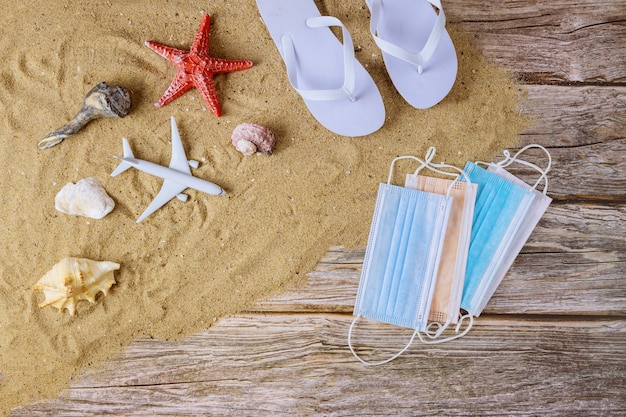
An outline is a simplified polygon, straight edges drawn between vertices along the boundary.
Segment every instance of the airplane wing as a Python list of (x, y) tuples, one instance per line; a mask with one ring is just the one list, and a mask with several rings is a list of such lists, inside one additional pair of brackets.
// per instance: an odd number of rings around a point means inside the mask
[(168, 180), (164, 180), (163, 184), (160, 191), (157, 195), (137, 220), (136, 222), (139, 223), (144, 219), (157, 210), (173, 198), (175, 197), (187, 188), (185, 185), (181, 185), (177, 183)]
[(172, 142), (172, 156), (169, 167), (170, 168), (186, 174), (191, 175), (190, 167), (184, 150), (182, 144), (181, 140), (174, 117), (172, 115), (171, 120)]

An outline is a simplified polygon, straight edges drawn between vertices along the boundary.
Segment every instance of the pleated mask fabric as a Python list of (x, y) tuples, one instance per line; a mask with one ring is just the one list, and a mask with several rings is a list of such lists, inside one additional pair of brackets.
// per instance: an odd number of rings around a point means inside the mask
[(471, 182), (478, 184), (478, 193), (476, 199), (465, 280), (461, 304), (461, 308), (476, 317), (480, 315), (487, 302), (503, 278), (500, 274), (500, 266), (506, 257), (516, 234), (522, 225), (525, 218), (535, 197), (532, 192), (468, 161), (464, 170), (469, 177)]
[(476, 184), (413, 174), (407, 174), (405, 183), (405, 187), (443, 195), (449, 195), (452, 199), (452, 204), (444, 241), (441, 258), (428, 320), (441, 324), (440, 328), (444, 328), (451, 324), (457, 324), (459, 317), (460, 305), (468, 253), (474, 207), (477, 189)]
[[(408, 157), (400, 157), (392, 160), (388, 181), (380, 184), (371, 225), (354, 311), (355, 318), (350, 327), (348, 335), (348, 344), (354, 356), (365, 365), (378, 365), (389, 362), (399, 356), (409, 347), (417, 333), (427, 329), (429, 313), (452, 202), (451, 196), (404, 188), (391, 184), (394, 165), (397, 160)], [(352, 345), (352, 331), (357, 322), (361, 317), (414, 330), (413, 336), (406, 346), (391, 358), (378, 362), (369, 362), (362, 359), (356, 352)]]
[(425, 330), (433, 292), (452, 200), (450, 197), (401, 187), (384, 183), (380, 184), (353, 315), (417, 330)]

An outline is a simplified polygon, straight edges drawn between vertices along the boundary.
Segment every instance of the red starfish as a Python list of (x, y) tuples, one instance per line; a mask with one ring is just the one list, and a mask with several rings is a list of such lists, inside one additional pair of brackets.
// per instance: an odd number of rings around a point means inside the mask
[(171, 84), (155, 106), (159, 108), (166, 105), (193, 87), (199, 90), (214, 115), (220, 118), (222, 111), (218, 96), (213, 80), (213, 75), (217, 74), (244, 70), (249, 68), (254, 64), (247, 60), (230, 60), (211, 57), (208, 52), (210, 21), (209, 14), (204, 14), (200, 27), (196, 35), (190, 51), (177, 49), (152, 41), (146, 41), (145, 45), (157, 53), (175, 64), (177, 68), (177, 72)]

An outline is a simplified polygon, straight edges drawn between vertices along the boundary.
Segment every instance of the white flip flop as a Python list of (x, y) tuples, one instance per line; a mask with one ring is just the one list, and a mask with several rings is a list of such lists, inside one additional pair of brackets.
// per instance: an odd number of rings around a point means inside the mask
[[(258, 9), (285, 63), (289, 80), (294, 88), (302, 97), (310, 112), (321, 124), (334, 133), (344, 136), (363, 136), (375, 132), (384, 124), (385, 112), (382, 98), (372, 78), (354, 56), (354, 49), (351, 38), (347, 30), (339, 20), (330, 16), (321, 16), (313, 0), (257, 0)], [(343, 46), (330, 30), (328, 26), (338, 26), (342, 28)]]
[[(370, 29), (376, 43), (383, 53), (383, 58), (389, 75), (395, 87), (404, 99), (415, 108), (424, 109), (431, 107), (438, 103), (449, 93), (456, 79), (458, 63), (455, 49), (451, 39), (445, 28), (445, 17), (440, 0), (365, 0), (371, 12)], [(437, 7), (439, 13), (432, 7)]]

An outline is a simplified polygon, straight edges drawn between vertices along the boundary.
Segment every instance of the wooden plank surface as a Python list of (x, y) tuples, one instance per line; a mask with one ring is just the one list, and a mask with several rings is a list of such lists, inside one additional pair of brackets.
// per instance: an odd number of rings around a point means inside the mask
[(626, 42), (626, 14), (623, 0), (574, 0), (541, 1), (537, 0), (509, 0), (494, 2), (479, 0), (451, 0), (442, 3), (449, 22), (459, 22), (465, 31), (475, 34), (477, 46), (486, 56), (518, 73), (527, 83), (540, 84), (585, 83), (626, 83)]
[[(32, 417), (53, 415), (74, 416), (126, 415), (143, 416), (172, 415), (223, 415), (294, 416), (370, 415), (387, 416), (410, 415), (529, 415), (570, 416), (574, 415), (603, 416), (626, 411), (622, 394), (626, 388), (625, 373), (626, 326), (622, 320), (536, 320), (517, 317), (480, 320), (466, 337), (446, 345), (414, 346), (399, 359), (383, 367), (365, 367), (355, 361), (345, 344), (350, 318), (343, 315), (250, 315), (224, 319), (207, 331), (179, 341), (167, 342), (143, 339), (136, 342), (102, 372), (90, 372), (60, 398), (14, 411), (14, 417)], [(407, 341), (411, 332), (379, 324), (358, 325), (355, 335), (357, 349), (366, 357), (372, 359), (388, 357)]]
[(537, 143), (550, 147), (578, 147), (626, 138), (626, 86), (564, 86), (542, 85), (524, 85), (523, 89), (527, 96), (522, 102), (522, 111), (535, 119), (536, 123), (524, 132), (521, 136), (523, 145)]
[[(12, 416), (58, 416), (325, 415), (500, 415), (601, 416), (626, 415), (626, 41), (626, 10), (623, 0), (602, 1), (588, 0), (567, 1), (507, 0), (498, 3), (479, 0), (451, 0), (443, 2), (448, 20), (474, 36), (478, 47), (489, 59), (514, 71), (523, 83), (522, 111), (536, 118), (536, 124), (522, 134), (520, 146), (536, 142), (549, 148), (554, 160), (549, 189), (555, 200), (469, 335), (444, 345), (414, 344), (402, 357), (382, 368), (364, 367), (352, 357), (347, 347), (347, 335), (365, 249), (332, 248), (308, 276), (306, 285), (256, 304), (254, 311), (223, 319), (206, 331), (178, 341), (139, 339), (101, 369), (89, 370), (59, 397), (14, 410)], [(358, 351), (371, 360), (391, 354), (408, 340), (410, 331), (362, 321), (354, 334)], [(534, 174), (514, 166), (511, 171), (529, 182)], [(530, 151), (530, 158), (540, 164), (540, 152)]]

